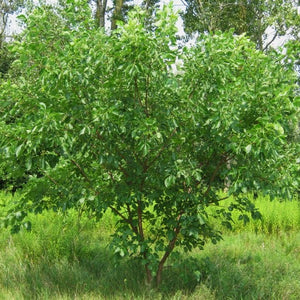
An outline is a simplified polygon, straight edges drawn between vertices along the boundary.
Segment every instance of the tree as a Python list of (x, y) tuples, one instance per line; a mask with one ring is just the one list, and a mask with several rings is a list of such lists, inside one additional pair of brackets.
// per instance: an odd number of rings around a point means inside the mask
[(22, 8), (24, 4), (24, 0), (2, 0), (0, 4), (0, 78), (5, 74), (8, 72), (12, 59), (7, 48), (7, 42), (5, 41), (6, 37), (6, 32), (8, 23), (8, 19), (9, 15), (18, 11)]
[(0, 78), (2, 78), (8, 71), (10, 67), (11, 61), (12, 63), (12, 59), (10, 56), (9, 52), (5, 43), (3, 43), (1, 48), (0, 49)]
[[(126, 20), (128, 13), (133, 7), (132, 0), (123, 1), (125, 0), (113, 0), (113, 8), (109, 9), (107, 6), (107, 0), (92, 0), (89, 2), (96, 2), (96, 9), (95, 18), (96, 22), (100, 27), (105, 28), (105, 19), (108, 13), (112, 10), (111, 20), (111, 24), (110, 28), (113, 32), (117, 27), (117, 21), (122, 21)], [(159, 0), (147, 0), (149, 1), (144, 1), (140, 4), (144, 9), (148, 11), (150, 16), (151, 16)]]
[(105, 24), (106, 18), (109, 18), (109, 13), (112, 11), (110, 18), (111, 23), (110, 24), (110, 29), (114, 31), (117, 27), (117, 21), (124, 21), (127, 15), (129, 10), (133, 8), (133, 5), (131, 4), (132, 0), (114, 0), (112, 4), (113, 4), (113, 8), (109, 8), (107, 0), (91, 0), (88, 2), (96, 4), (95, 15), (95, 20), (97, 25), (101, 28), (105, 28)]
[[(100, 221), (106, 210), (110, 210), (120, 219), (111, 243), (118, 256), (135, 255), (141, 259), (148, 283), (160, 284), (164, 265), (171, 254), (181, 247), (186, 251), (203, 246), (209, 240), (215, 243), (221, 239), (221, 233), (214, 228), (214, 217), (221, 219), (225, 225), (230, 227), (232, 209), (240, 210), (242, 220), (259, 217), (257, 210), (247, 197), (247, 189), (255, 189), (271, 195), (290, 197), (297, 185), (296, 144), (292, 139), (287, 143), (288, 135), (296, 126), (299, 100), (294, 95), (295, 73), (281, 64), (281, 58), (275, 54), (271, 57), (255, 50), (255, 46), (244, 37), (236, 37), (233, 33), (204, 35), (194, 48), (181, 50), (176, 45), (176, 18), (170, 5), (156, 12), (155, 30), (149, 30), (146, 23), (147, 13), (139, 8), (130, 12), (128, 23), (120, 25), (110, 37), (96, 28), (85, 1), (74, 1), (68, 11), (42, 7), (37, 9), (25, 20), (27, 25), (21, 42), (15, 43), (14, 52), (20, 57), (13, 63), (14, 76), (1, 83), (0, 122), (0, 170), (3, 176), (16, 178), (30, 172), (31, 176), (23, 191), (21, 198), (11, 207), (5, 220), (6, 225), (17, 231), (22, 227), (31, 228), (26, 216), (30, 212), (39, 213), (45, 209), (64, 210), (71, 208), (87, 211)], [(207, 209), (232, 195), (235, 199), (227, 209), (220, 207), (211, 217)], [(178, 57), (184, 61), (183, 68), (174, 73), (172, 66)], [(230, 186), (224, 191), (225, 179), (230, 180)]]
[(16, 12), (21, 9), (24, 5), (25, 1), (23, 0), (1, 0), (0, 7), (0, 49), (3, 47), (1, 46), (5, 38), (5, 32), (7, 28), (8, 20), (8, 16), (13, 13)]
[(105, 28), (105, 16), (107, 9), (107, 0), (96, 0), (96, 8), (95, 19), (100, 28)]
[[(269, 1), (255, 0), (241, 0), (235, 1), (229, 0), (205, 1), (185, 0), (186, 10), (183, 15), (185, 31), (189, 34), (196, 32), (214, 32), (218, 30), (227, 31), (231, 28), (234, 28), (236, 34), (246, 33), (257, 46), (258, 49), (265, 50), (272, 44), (277, 37), (291, 35), (295, 37), (299, 35), (300, 27), (300, 17), (297, 11), (297, 1), (291, 0), (288, 1), (284, 0)], [(266, 32), (267, 28), (272, 28), (274, 33), (266, 43)]]

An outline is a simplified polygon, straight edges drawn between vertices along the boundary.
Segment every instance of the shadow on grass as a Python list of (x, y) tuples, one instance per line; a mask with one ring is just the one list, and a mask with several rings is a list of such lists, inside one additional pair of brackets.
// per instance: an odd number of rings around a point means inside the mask
[[(13, 280), (7, 282), (7, 290), (13, 290), (18, 285), (22, 295), (26, 299), (38, 299), (52, 297), (62, 297), (71, 299), (85, 297), (89, 295), (98, 299), (105, 298), (113, 299), (120, 298), (124, 299), (149, 298), (155, 294), (154, 298), (158, 297), (167, 298), (171, 297), (179, 291), (187, 295), (191, 294), (197, 285), (201, 280), (197, 272), (201, 267), (201, 260), (181, 258), (173, 267), (166, 267), (164, 271), (164, 281), (159, 290), (151, 290), (145, 283), (144, 268), (138, 259), (133, 258), (117, 261), (110, 250), (104, 247), (95, 248), (91, 250), (79, 250), (73, 258), (62, 258), (52, 261), (45, 259), (41, 259), (33, 262), (27, 261), (25, 264), (23, 277), (18, 276), (18, 283)], [(17, 278), (11, 274), (13, 278)]]
[(82, 253), (72, 259), (63, 258), (55, 261), (40, 261), (39, 264), (27, 264), (26, 270), (24, 296), (30, 298), (39, 298), (43, 295), (55, 295), (73, 298), (91, 294), (98, 295), (102, 297), (114, 298), (127, 292), (132, 291), (137, 294), (142, 293), (143, 279), (143, 273), (140, 264), (135, 260), (122, 261), (118, 265), (110, 250), (103, 248), (96, 248), (92, 251)]
[[(233, 296), (243, 297), (248, 295), (247, 291), (249, 290), (253, 293), (256, 288), (254, 284), (249, 284), (249, 280), (244, 278), (249, 270), (245, 270), (241, 272), (230, 259), (226, 258), (226, 262), (220, 265), (218, 260), (214, 261), (206, 257), (202, 258), (186, 258), (182, 257), (178, 259), (174, 266), (166, 267), (163, 274), (163, 282), (159, 289), (151, 292), (150, 288), (145, 284), (144, 269), (138, 259), (132, 259), (116, 262), (111, 252), (105, 248), (99, 248), (88, 252), (83, 253), (74, 260), (63, 259), (52, 262), (48, 261), (42, 261), (38, 264), (27, 264), (24, 279), (22, 293), (24, 298), (28, 299), (41, 298), (46, 298), (46, 295), (53, 297), (66, 297), (71, 299), (84, 297), (87, 295), (94, 295), (94, 297), (114, 299), (120, 298), (125, 299), (151, 298), (156, 296), (163, 299), (172, 298), (177, 294), (184, 295), (189, 298), (194, 292), (198, 285), (205, 285), (210, 291), (212, 295), (216, 293), (222, 299), (226, 290), (234, 290)], [(217, 291), (214, 289), (222, 289)]]
[(274, 252), (268, 252), (264, 249), (258, 251), (247, 249), (239, 252), (233, 248), (216, 247), (208, 251), (200, 252), (188, 256), (182, 255), (170, 262), (172, 267), (166, 266), (163, 275), (163, 282), (158, 291), (149, 289), (145, 283), (144, 269), (139, 260), (133, 258), (116, 262), (111, 251), (105, 247), (80, 244), (74, 251), (74, 255), (53, 260), (42, 259), (33, 261), (26, 261), (23, 275), (18, 277), (13, 274), (9, 275), (14, 279), (7, 282), (7, 290), (13, 290), (18, 287), (24, 299), (45, 299), (49, 298), (78, 299), (158, 299), (245, 299), (296, 299), (300, 294), (300, 287), (298, 279), (300, 274), (299, 264), (292, 267), (294, 258), (290, 257), (283, 258), (278, 249)]

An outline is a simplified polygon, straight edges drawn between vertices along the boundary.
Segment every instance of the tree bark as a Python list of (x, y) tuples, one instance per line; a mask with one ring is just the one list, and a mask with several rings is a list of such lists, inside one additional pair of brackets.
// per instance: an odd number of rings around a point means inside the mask
[(166, 251), (159, 263), (156, 275), (156, 284), (157, 288), (161, 283), (162, 279), (162, 273), (164, 265), (166, 261), (172, 252), (174, 248), (181, 228), (180, 224), (180, 220), (183, 213), (180, 213), (177, 219), (177, 225), (174, 229), (174, 233), (175, 235), (174, 237), (169, 243)]
[(120, 18), (123, 5), (124, 1), (122, 0), (116, 0), (116, 4), (113, 12), (111, 23), (111, 29), (112, 31), (116, 29), (117, 27), (116, 21)]
[(97, 0), (96, 3), (96, 12), (95, 17), (97, 25), (101, 28), (104, 28), (105, 26), (105, 16), (107, 5), (107, 0)]
[(5, 35), (5, 31), (7, 24), (7, 19), (8, 15), (4, 11), (0, 10), (0, 49), (2, 46), (2, 42), (4, 41)]

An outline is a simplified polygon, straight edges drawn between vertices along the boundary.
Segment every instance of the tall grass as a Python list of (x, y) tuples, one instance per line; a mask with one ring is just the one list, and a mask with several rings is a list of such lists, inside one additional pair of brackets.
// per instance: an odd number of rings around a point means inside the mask
[[(281, 232), (295, 231), (300, 230), (300, 201), (295, 200), (291, 201), (291, 200), (282, 201), (278, 199), (272, 201), (267, 197), (260, 196), (256, 199), (252, 199), (252, 201), (258, 209), (262, 216), (262, 219), (254, 220), (250, 218), (250, 222), (245, 224), (242, 220), (241, 222), (238, 218), (240, 214), (237, 210), (232, 212), (232, 217), (234, 221), (233, 228), (233, 232), (241, 232), (245, 231), (249, 232), (271, 234), (277, 234)], [(229, 198), (222, 202), (219, 207), (211, 208), (211, 211), (221, 208), (227, 208), (234, 199)], [(220, 222), (216, 221), (218, 228), (226, 232), (226, 230), (220, 226)]]
[[(300, 245), (299, 206), (298, 202), (270, 202), (263, 197), (255, 201), (264, 216), (264, 221), (252, 221), (244, 227), (241, 223), (236, 222), (233, 233), (225, 232), (224, 240), (216, 245), (209, 244), (203, 251), (194, 250), (189, 256), (183, 253), (177, 258), (172, 258), (164, 273), (164, 281), (159, 290), (151, 290), (145, 284), (143, 267), (137, 259), (133, 258), (120, 261), (116, 260), (107, 245), (115, 225), (115, 218), (109, 212), (99, 224), (83, 215), (79, 225), (77, 213), (73, 210), (67, 215), (46, 212), (40, 215), (30, 217), (34, 224), (31, 232), (22, 231), (18, 234), (12, 236), (7, 229), (0, 229), (0, 299), (172, 299), (300, 299)], [(2, 202), (12, 201), (12, 196), (1, 194)]]

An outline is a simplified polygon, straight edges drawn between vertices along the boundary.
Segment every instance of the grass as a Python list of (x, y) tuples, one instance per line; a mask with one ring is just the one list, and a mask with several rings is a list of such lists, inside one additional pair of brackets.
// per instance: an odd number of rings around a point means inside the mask
[[(115, 222), (114, 218), (108, 213), (99, 224), (84, 217), (79, 228), (76, 215), (73, 211), (67, 216), (46, 212), (41, 215), (31, 217), (34, 222), (32, 233), (23, 231), (12, 237), (7, 229), (1, 229), (0, 242), (0, 299), (147, 299), (290, 299), (300, 299), (300, 233), (299, 202), (270, 202), (266, 199), (258, 199), (257, 203), (264, 217), (263, 222), (252, 221), (244, 227), (236, 222), (233, 232), (225, 232), (223, 241), (216, 245), (210, 244), (203, 251), (195, 250), (188, 255), (184, 254), (170, 262), (164, 272), (164, 281), (159, 290), (151, 290), (145, 284), (143, 268), (137, 259), (132, 258), (120, 261), (116, 260), (107, 245)], [(7, 202), (10, 196), (0, 195)]]
[[(255, 205), (259, 210), (262, 215), (262, 220), (252, 220), (245, 225), (240, 220), (238, 222), (239, 212), (233, 211), (232, 215), (235, 222), (233, 226), (233, 231), (236, 233), (245, 231), (250, 232), (270, 234), (278, 234), (281, 232), (295, 231), (300, 230), (300, 201), (295, 200), (293, 201), (281, 201), (277, 199), (272, 201), (267, 197), (259, 197), (256, 199), (252, 199)], [(227, 208), (232, 200), (233, 199), (228, 199), (222, 203), (221, 207)], [(220, 228), (220, 230), (224, 231), (224, 228)]]

